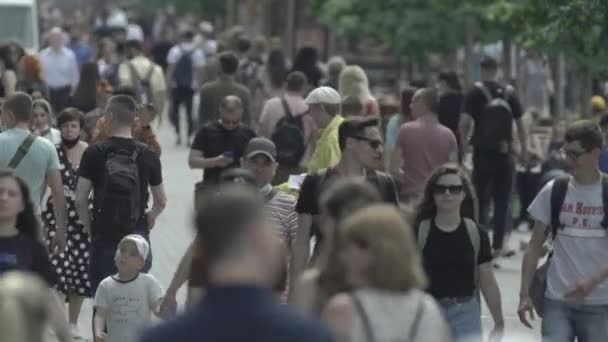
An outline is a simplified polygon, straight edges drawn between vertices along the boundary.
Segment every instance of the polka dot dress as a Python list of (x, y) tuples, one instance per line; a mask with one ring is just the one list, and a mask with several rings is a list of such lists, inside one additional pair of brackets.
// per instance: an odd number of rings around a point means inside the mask
[[(78, 218), (75, 202), (75, 192), (78, 178), (76, 170), (71, 165), (62, 146), (57, 148), (60, 164), (60, 170), (62, 178), (67, 209), (67, 241), (65, 250), (58, 255), (51, 256), (51, 261), (56, 270), (59, 279), (58, 290), (65, 294), (76, 294), (83, 297), (91, 297), (88, 269), (90, 243), (88, 235), (84, 232), (84, 228)], [(48, 247), (56, 233), (56, 222), (54, 214), (52, 198), (49, 198), (42, 214), (42, 218), (45, 226), (45, 239)]]

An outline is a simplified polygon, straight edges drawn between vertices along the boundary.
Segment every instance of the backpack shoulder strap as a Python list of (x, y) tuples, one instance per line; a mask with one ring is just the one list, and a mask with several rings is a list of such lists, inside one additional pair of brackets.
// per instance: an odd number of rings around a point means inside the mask
[(290, 109), (286, 99), (283, 95), (281, 98), (281, 102), (285, 113), (285, 116), (290, 118), (294, 116), (293, 115)]
[(602, 220), (601, 225), (604, 229), (608, 230), (608, 175), (604, 174), (602, 174), (602, 197), (604, 213), (604, 216)]
[(555, 179), (551, 191), (551, 199), (550, 203), (551, 215), (551, 224), (552, 239), (555, 239), (558, 229), (563, 228), (559, 218), (561, 211), (566, 195), (570, 178), (570, 176), (564, 176)]
[(475, 264), (477, 265), (478, 256), (479, 256), (481, 242), (480, 241), (481, 237), (480, 239), (479, 229), (476, 223), (472, 220), (468, 218), (464, 218), (464, 221), (467, 232), (473, 246), (475, 255)]
[(492, 101), (494, 97), (493, 96), (490, 91), (483, 83), (484, 82), (475, 82), (474, 85), (477, 88), (481, 91), (486, 98), (488, 102)]
[(11, 159), (8, 165), (9, 168), (16, 169), (27, 154), (32, 145), (36, 139), (36, 136), (30, 133), (25, 139), (22, 143), (17, 149), (14, 156)]
[(136, 69), (134, 65), (131, 61), (127, 61), (126, 63), (129, 68), (133, 83), (137, 85), (141, 82), (141, 78)]
[(152, 62), (150, 62), (150, 66), (147, 71), (145, 78), (142, 80), (149, 81), (150, 81), (154, 72), (156, 65)]
[(422, 253), (425, 247), (429, 237), (431, 228), (431, 221), (430, 219), (426, 219), (422, 221), (421, 221), (419, 225), (419, 228), (417, 238), (417, 244), (419, 252)]
[(362, 326), (365, 336), (367, 342), (374, 342), (374, 335), (369, 316), (365, 310), (357, 293), (352, 293), (351, 296), (356, 311), (360, 318), (361, 318)]

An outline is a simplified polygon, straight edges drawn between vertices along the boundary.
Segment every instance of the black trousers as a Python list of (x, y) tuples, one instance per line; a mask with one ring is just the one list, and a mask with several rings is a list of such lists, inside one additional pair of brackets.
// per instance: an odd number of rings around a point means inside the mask
[(193, 89), (189, 88), (182, 87), (172, 88), (172, 99), (170, 117), (171, 122), (175, 129), (177, 134), (179, 135), (181, 130), (180, 122), (180, 118), (179, 111), (180, 113), (181, 104), (185, 106), (187, 118), (188, 137), (194, 133), (193, 128), (192, 112), (193, 108), (193, 97), (194, 93)]
[(71, 86), (64, 86), (66, 87), (52, 88), (49, 89), (49, 102), (51, 105), (54, 112), (58, 113), (69, 106), (71, 94)]
[(534, 173), (528, 170), (523, 172), (517, 172), (516, 177), (516, 182), (518, 193), (520, 200), (520, 207), (519, 220), (528, 220), (528, 215), (527, 210), (537, 194), (540, 186), (542, 174), (540, 173)]
[(485, 151), (481, 151), (475, 150), (473, 157), (473, 182), (477, 193), (479, 204), (479, 220), (481, 225), (488, 225), (490, 220), (489, 216), (490, 200), (493, 200), (494, 210), (494, 225), (492, 247), (500, 250), (503, 246), (506, 228), (509, 205), (511, 198), (513, 181), (514, 163), (511, 155)]

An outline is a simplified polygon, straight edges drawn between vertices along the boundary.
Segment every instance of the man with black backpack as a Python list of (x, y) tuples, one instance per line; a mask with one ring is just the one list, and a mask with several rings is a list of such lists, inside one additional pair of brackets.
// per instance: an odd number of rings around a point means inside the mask
[[(497, 61), (490, 57), (485, 57), (481, 63), (481, 82), (477, 82), (471, 90), (466, 94), (463, 105), (463, 113), (460, 120), (461, 155), (467, 153), (469, 148), (469, 137), (472, 122), (474, 126), (471, 142), (473, 147), (473, 180), (479, 201), (480, 219), (481, 224), (489, 224), (489, 201), (493, 199), (494, 213), (493, 247), (495, 255), (500, 255), (502, 251), (506, 227), (509, 204), (511, 197), (514, 171), (512, 130), (515, 123), (521, 147), (527, 146), (527, 139), (522, 120), (522, 107), (512, 87), (508, 85), (504, 86), (496, 82), (498, 67)], [(527, 157), (527, 149), (522, 147), (520, 157), (524, 165)]]
[[(149, 241), (149, 234), (166, 205), (166, 198), (162, 180), (162, 171), (159, 156), (144, 144), (135, 141), (132, 136), (132, 128), (136, 115), (137, 106), (131, 97), (124, 95), (116, 95), (109, 99), (105, 111), (109, 121), (111, 137), (89, 146), (83, 155), (79, 169), (79, 178), (76, 193), (76, 203), (79, 216), (85, 228), (91, 235), (90, 266), (90, 282), (93, 293), (104, 278), (116, 273), (114, 257), (119, 241), (125, 236), (131, 234), (139, 234)], [(93, 196), (93, 210), (89, 213), (89, 196), (92, 190)], [(152, 195), (153, 207), (147, 211), (150, 191)], [(146, 272), (151, 267), (151, 257), (146, 262)]]
[(187, 142), (188, 147), (190, 143), (190, 137), (194, 132), (194, 128), (192, 119), (193, 101), (193, 96), (200, 86), (200, 81), (201, 71), (205, 64), (205, 56), (203, 52), (194, 42), (194, 32), (187, 30), (181, 34), (182, 41), (178, 44), (172, 47), (168, 54), (167, 59), (168, 68), (167, 73), (167, 79), (170, 83), (171, 89), (170, 95), (171, 99), (170, 116), (171, 121), (177, 133), (177, 145), (181, 145), (180, 120), (179, 110), (183, 104), (186, 110), (187, 125), (188, 129)]
[(120, 86), (127, 86), (135, 89), (136, 95), (136, 101), (140, 104), (148, 106), (152, 106), (156, 113), (164, 113), (166, 98), (166, 84), (164, 74), (162, 68), (157, 65), (143, 54), (142, 43), (136, 40), (130, 40), (126, 42), (126, 47), (128, 59), (119, 65), (119, 82)]
[[(608, 177), (600, 172), (598, 163), (604, 140), (599, 127), (590, 121), (579, 121), (569, 127), (565, 136), (565, 144), (562, 150), (566, 157), (571, 170), (571, 175), (559, 177), (545, 185), (529, 208), (530, 215), (535, 221), (532, 236), (523, 260), (520, 299), (518, 314), (522, 323), (531, 328), (529, 319), (534, 317), (534, 310), (543, 318), (542, 325), (543, 342), (571, 342), (575, 341), (598, 342), (608, 341)], [(543, 253), (543, 246), (550, 232), (552, 236), (553, 249), (546, 264), (537, 270), (537, 264)]]
[(364, 177), (378, 189), (385, 202), (392, 203), (398, 206), (398, 191), (396, 182), (392, 177), (385, 173), (377, 171), (383, 165), (383, 142), (378, 126), (378, 119), (366, 117), (350, 117), (341, 123), (338, 130), (338, 139), (342, 157), (336, 166), (321, 170), (307, 175), (300, 188), (300, 192), (296, 209), (298, 213), (298, 227), (295, 243), (292, 250), (291, 279), (298, 279), (299, 274), (305, 269), (308, 263), (310, 250), (310, 241), (312, 236), (317, 236), (317, 246), (322, 237), (317, 227), (319, 215), (319, 201), (322, 190), (332, 181), (339, 178), (354, 177)]
[(296, 71), (290, 73), (287, 77), (286, 86), (284, 94), (270, 99), (264, 105), (260, 118), (258, 129), (258, 134), (272, 140), (277, 147), (277, 161), (279, 165), (273, 184), (275, 185), (285, 183), (291, 174), (300, 174), (303, 169), (302, 164), (307, 150), (311, 154), (313, 135), (317, 128), (315, 123), (310, 115), (306, 115), (308, 111), (308, 106), (305, 102), (304, 97), (307, 86), (307, 79), (303, 73)]

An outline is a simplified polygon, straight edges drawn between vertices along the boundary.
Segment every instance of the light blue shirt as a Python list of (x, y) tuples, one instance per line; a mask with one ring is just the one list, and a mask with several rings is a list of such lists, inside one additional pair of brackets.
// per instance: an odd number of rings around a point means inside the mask
[(41, 51), (39, 56), (42, 67), (42, 76), (49, 88), (58, 88), (70, 86), (74, 89), (77, 85), (79, 81), (79, 73), (78, 64), (74, 52), (67, 47), (63, 47), (59, 53), (56, 52), (49, 47)]
[[(48, 171), (59, 169), (59, 161), (55, 146), (45, 138), (37, 137), (21, 162), (15, 170), (16, 175), (23, 179), (30, 189), (31, 198), (34, 205), (34, 209), (35, 213), (39, 214), (41, 201), (47, 187), (46, 180)], [(15, 154), (18, 148), (28, 136), (29, 132), (23, 129), (13, 128), (0, 133), (0, 167), (6, 168)]]

